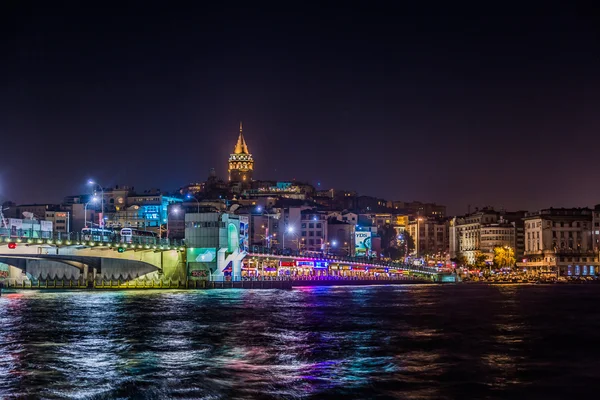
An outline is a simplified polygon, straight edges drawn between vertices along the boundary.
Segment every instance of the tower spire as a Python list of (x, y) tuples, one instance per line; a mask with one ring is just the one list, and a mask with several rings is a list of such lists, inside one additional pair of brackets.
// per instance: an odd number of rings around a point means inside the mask
[(249, 154), (249, 150), (243, 136), (243, 128), (241, 120), (240, 123), (240, 130), (238, 138), (238, 140), (234, 149), (234, 154)]

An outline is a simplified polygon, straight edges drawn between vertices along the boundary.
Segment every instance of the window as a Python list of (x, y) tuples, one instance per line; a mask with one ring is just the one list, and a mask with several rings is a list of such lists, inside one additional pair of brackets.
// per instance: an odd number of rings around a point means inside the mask
[(316, 234), (316, 236), (321, 237), (322, 235), (322, 231), (317, 231)]
[(314, 228), (314, 223), (309, 223), (309, 228), (312, 228), (310, 229)]
[(322, 224), (321, 223), (317, 223), (316, 226), (316, 228), (321, 229), (322, 228)]
[(305, 237), (306, 236), (306, 232), (304, 229), (301, 234), (301, 236)]
[(314, 231), (309, 231), (309, 236), (312, 236), (310, 237), (314, 236)]
[(309, 245), (314, 245), (314, 239), (309, 239), (308, 241)]
[(302, 223), (301, 226), (301, 228), (304, 228), (302, 229), (306, 228), (306, 223)]

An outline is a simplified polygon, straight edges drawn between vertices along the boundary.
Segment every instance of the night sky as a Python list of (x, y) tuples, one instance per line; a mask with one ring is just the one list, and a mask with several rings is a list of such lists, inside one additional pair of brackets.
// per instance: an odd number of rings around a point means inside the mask
[[(424, 15), (422, 10), (374, 8), (318, 8), (297, 3), (259, 11), (252, 2), (245, 8), (206, 9), (199, 3), (193, 8), (167, 8), (169, 1), (150, 5), (145, 2), (115, 9), (60, 6), (8, 1), (0, 5), (0, 155), (0, 201), (58, 202), (66, 195), (89, 191), (84, 182), (93, 177), (105, 186), (118, 184), (172, 190), (190, 182), (206, 180), (210, 166), (226, 179), (226, 161), (236, 142), (239, 120), (243, 120), (246, 139), (256, 161), (254, 179), (303, 180), (325, 188), (347, 189), (388, 199), (433, 201), (448, 205), (450, 213), (465, 213), (468, 205), (530, 210), (552, 206), (592, 206), (600, 201), (600, 22), (586, 10), (544, 8), (544, 12), (557, 16), (474, 16), (462, 10), (435, 10), (438, 15)], [(503, 10), (486, 10), (488, 14), (499, 14)]]

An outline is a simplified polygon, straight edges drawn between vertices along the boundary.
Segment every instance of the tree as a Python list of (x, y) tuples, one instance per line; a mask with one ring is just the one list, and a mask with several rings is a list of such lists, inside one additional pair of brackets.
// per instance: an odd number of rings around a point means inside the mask
[(383, 254), (385, 257), (389, 257), (390, 259), (395, 261), (400, 259), (403, 258), (403, 252), (401, 249), (394, 247), (390, 247), (388, 248), (383, 250)]
[(383, 250), (393, 247), (394, 242), (395, 244), (397, 234), (395, 228), (390, 224), (386, 224), (377, 232), (381, 238), (381, 246)]
[(403, 236), (404, 246), (406, 250), (406, 253), (409, 254), (415, 249), (415, 243), (409, 232), (405, 231), (404, 232), (402, 236)]
[(496, 268), (509, 268), (514, 266), (516, 261), (514, 251), (511, 247), (495, 247), (493, 251), (494, 251), (493, 263)]
[(479, 251), (477, 251), (475, 255), (475, 260), (474, 265), (476, 268), (483, 269), (487, 266), (487, 258), (486, 254), (483, 253)]
[(455, 262), (457, 266), (467, 266), (468, 264), (468, 260), (462, 253), (458, 253), (456, 257), (451, 259), (451, 261)]

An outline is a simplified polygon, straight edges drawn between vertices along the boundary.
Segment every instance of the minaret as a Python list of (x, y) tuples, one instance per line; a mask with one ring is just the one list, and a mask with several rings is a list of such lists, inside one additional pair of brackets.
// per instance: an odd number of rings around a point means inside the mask
[(252, 180), (253, 165), (254, 163), (252, 156), (244, 139), (242, 122), (240, 120), (239, 134), (238, 139), (233, 152), (229, 158), (229, 166), (228, 170), (229, 174), (229, 181), (236, 182), (248, 182)]

